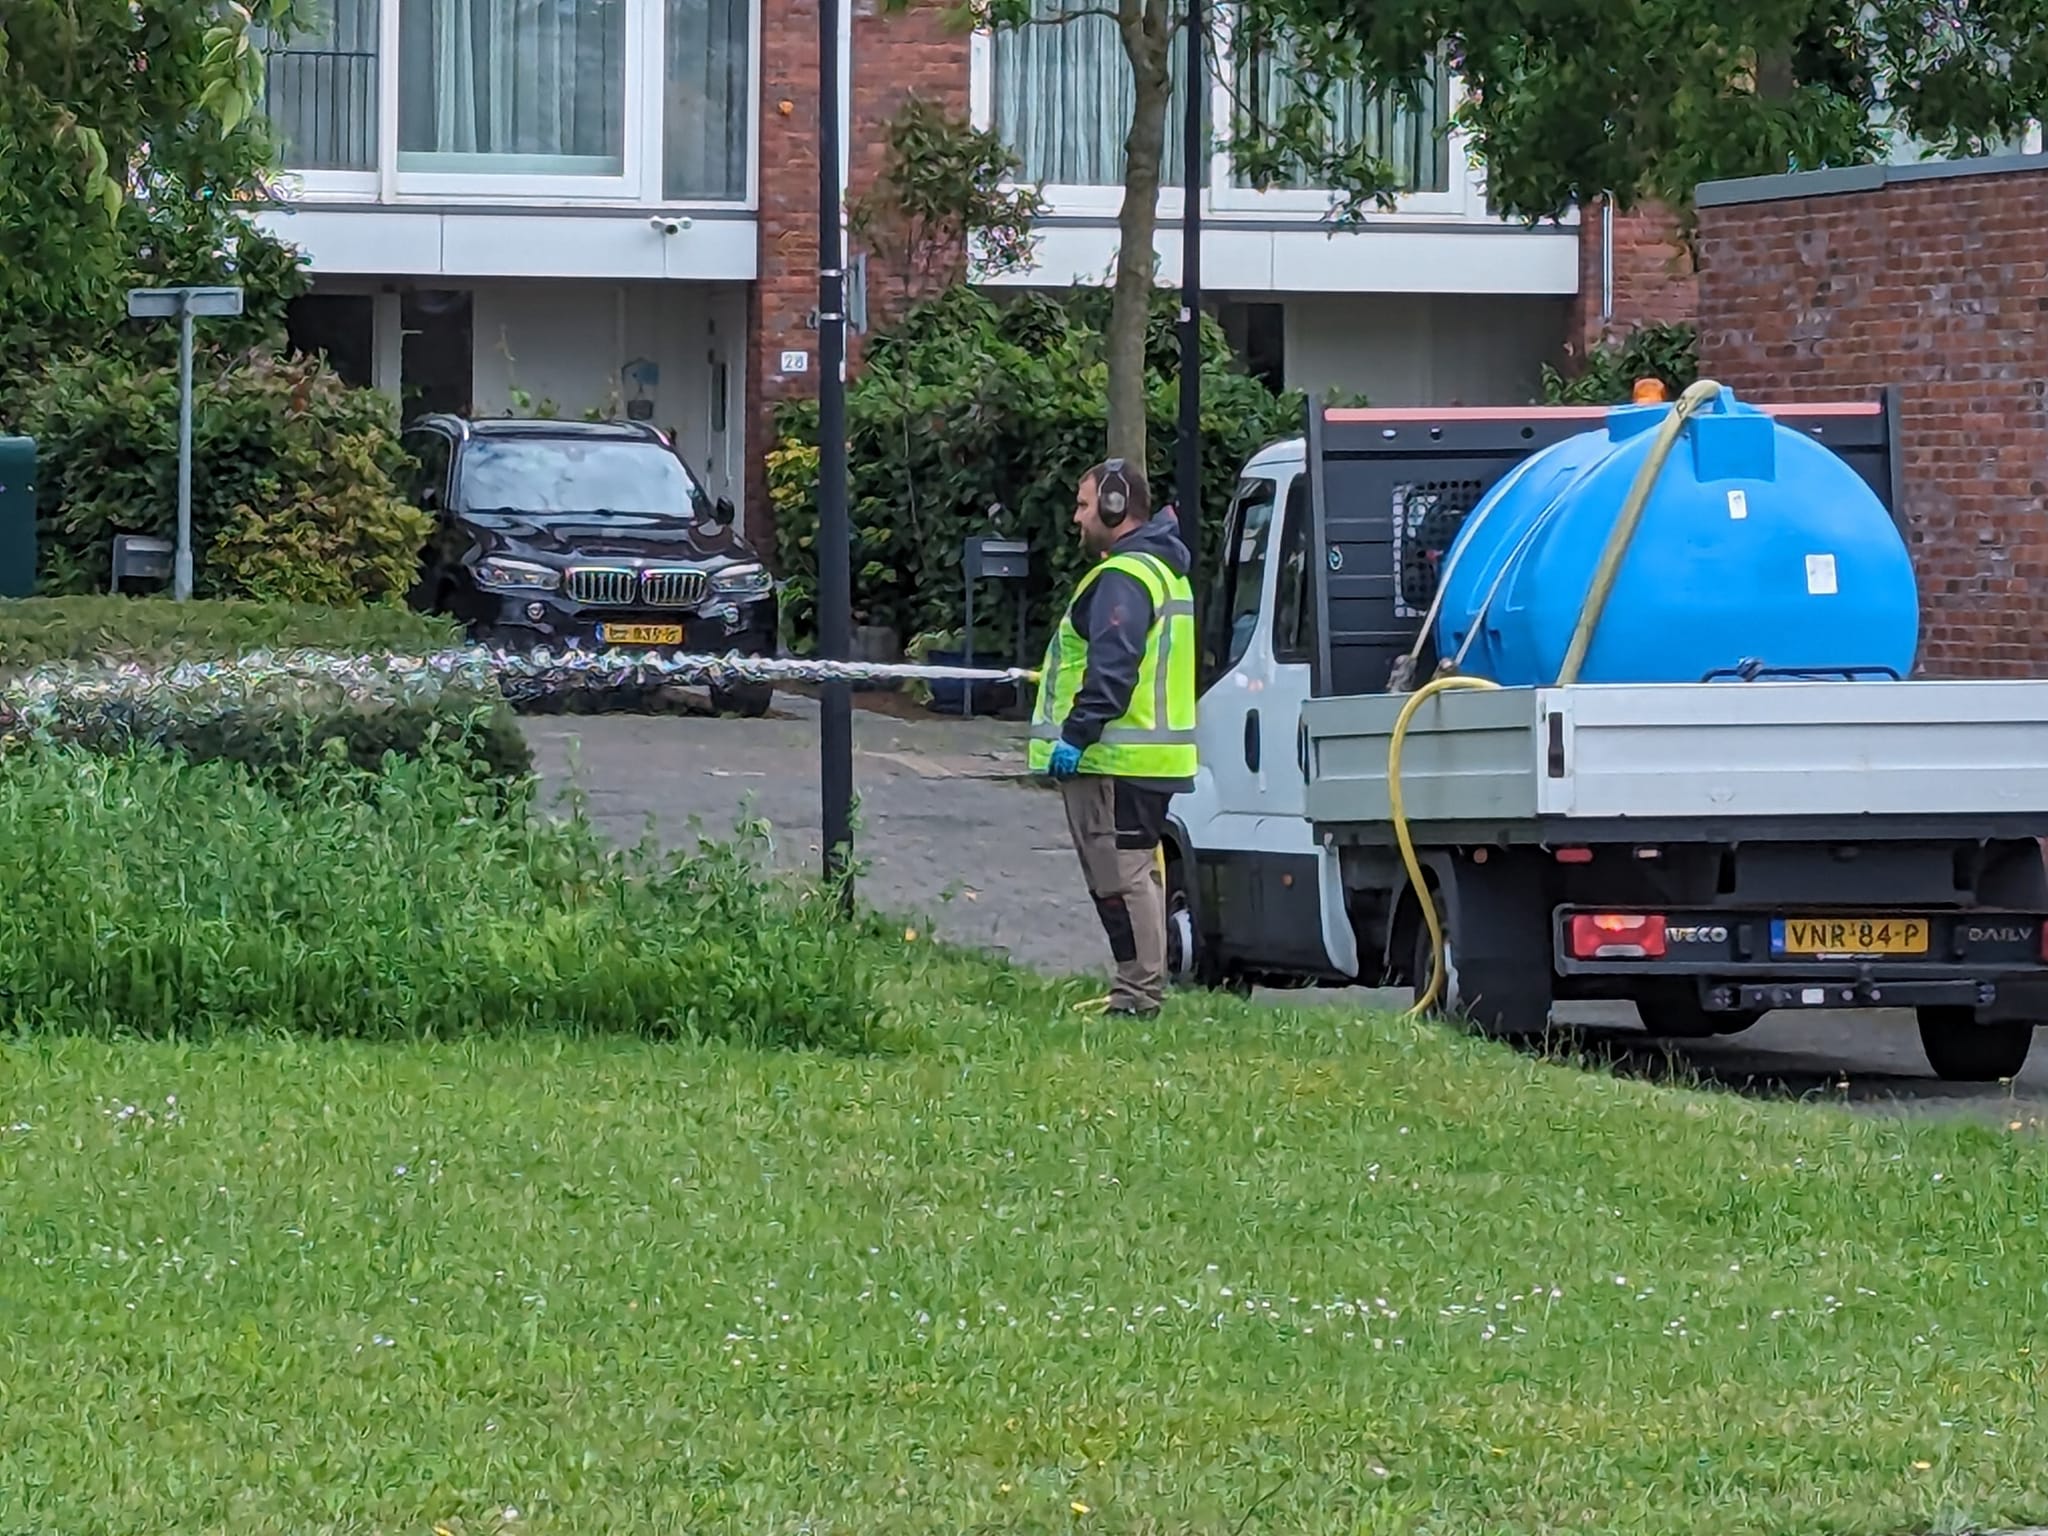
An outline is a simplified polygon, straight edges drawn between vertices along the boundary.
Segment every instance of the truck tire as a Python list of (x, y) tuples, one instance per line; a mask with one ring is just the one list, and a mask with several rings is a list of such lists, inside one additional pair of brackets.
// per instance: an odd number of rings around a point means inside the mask
[(728, 688), (713, 685), (709, 690), (710, 701), (715, 712), (722, 715), (736, 715), (746, 718), (761, 718), (768, 712), (773, 698), (773, 685), (738, 685)]
[(1917, 1016), (1924, 1053), (1937, 1076), (1944, 1081), (1989, 1083), (2016, 1078), (2026, 1064), (2033, 1041), (2034, 1025), (2026, 1023), (1979, 1024), (1969, 1007), (1947, 1006), (1919, 1008)]
[(1220, 965), (1209, 945), (1203, 939), (1190, 859), (1179, 852), (1168, 841), (1165, 856), (1165, 900), (1167, 924), (1168, 981), (1171, 986), (1229, 991), (1244, 996), (1252, 990), (1248, 981)]

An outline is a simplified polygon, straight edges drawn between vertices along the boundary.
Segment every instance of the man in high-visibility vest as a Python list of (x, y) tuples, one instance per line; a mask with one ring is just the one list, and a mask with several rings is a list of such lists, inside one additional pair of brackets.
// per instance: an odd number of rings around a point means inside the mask
[(1195, 771), (1196, 651), (1189, 555), (1172, 512), (1152, 513), (1149, 487), (1141, 470), (1114, 458), (1092, 468), (1080, 482), (1073, 521), (1094, 564), (1080, 582), (1048, 645), (1038, 689), (1029, 754), (1030, 768), (1060, 781), (1072, 838), (1115, 962), (1115, 983), (1105, 1005), (1112, 1014), (1146, 1017), (1158, 1012), (1164, 996), (1167, 955), (1165, 903), (1158, 851), (1171, 797), (1192, 787)]

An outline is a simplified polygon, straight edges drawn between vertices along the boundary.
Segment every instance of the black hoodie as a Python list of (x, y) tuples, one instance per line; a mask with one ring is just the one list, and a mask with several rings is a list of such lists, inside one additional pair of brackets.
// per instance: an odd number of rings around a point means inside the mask
[[(1129, 707), (1153, 617), (1152, 598), (1143, 583), (1123, 571), (1113, 570), (1101, 574), (1071, 604), (1068, 617), (1088, 643), (1088, 658), (1082, 681), (1061, 731), (1062, 739), (1083, 750), (1097, 742), (1106, 726), (1124, 714)], [(1148, 555), (1160, 560), (1179, 576), (1188, 574), (1191, 556), (1179, 533), (1177, 518), (1172, 509), (1163, 509), (1119, 538), (1110, 553)], [(1133, 779), (1129, 782), (1169, 793), (1182, 793), (1192, 788), (1192, 779)]]

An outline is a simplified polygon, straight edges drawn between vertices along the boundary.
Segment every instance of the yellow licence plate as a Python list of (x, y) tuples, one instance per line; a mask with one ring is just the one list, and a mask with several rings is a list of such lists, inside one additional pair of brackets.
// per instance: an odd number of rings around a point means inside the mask
[(629, 624), (607, 624), (599, 627), (598, 637), (602, 643), (612, 645), (639, 645), (656, 646), (681, 644), (683, 640), (683, 628), (679, 625)]
[(1773, 952), (1778, 955), (1816, 958), (1917, 955), (1929, 952), (1930, 924), (1923, 918), (1889, 917), (1816, 917), (1775, 919), (1773, 923)]

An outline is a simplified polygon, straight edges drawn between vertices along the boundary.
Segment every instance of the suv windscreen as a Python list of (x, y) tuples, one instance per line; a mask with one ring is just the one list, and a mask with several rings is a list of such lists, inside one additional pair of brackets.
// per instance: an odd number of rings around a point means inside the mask
[(474, 510), (501, 509), (540, 515), (620, 514), (703, 515), (707, 497), (678, 457), (656, 443), (628, 441), (580, 441), (566, 438), (518, 440), (475, 438), (468, 444), (461, 462), (460, 493), (465, 506)]

